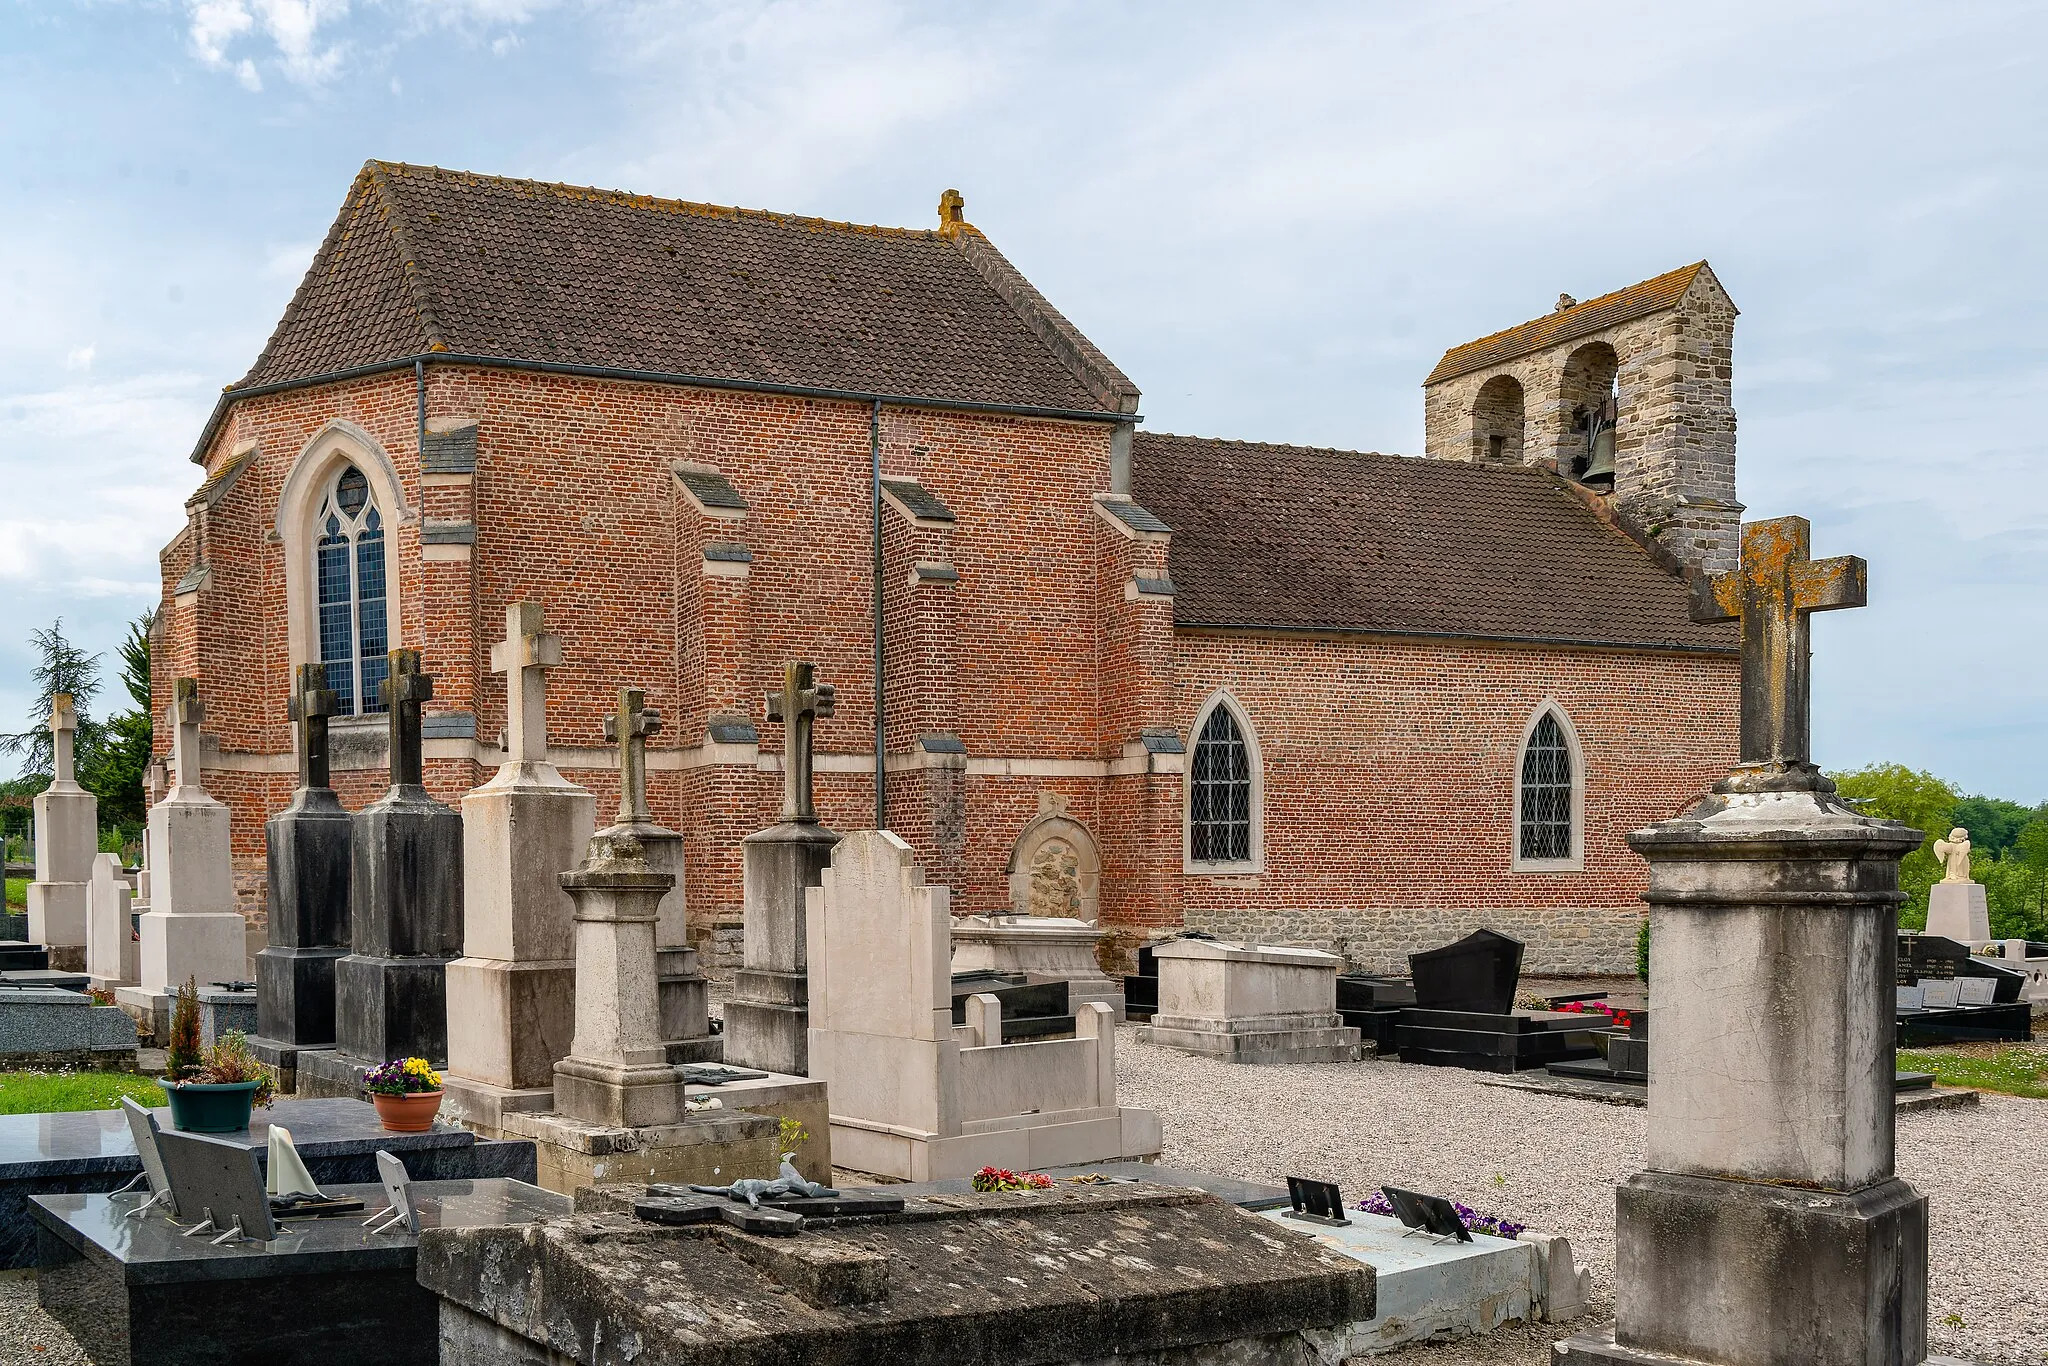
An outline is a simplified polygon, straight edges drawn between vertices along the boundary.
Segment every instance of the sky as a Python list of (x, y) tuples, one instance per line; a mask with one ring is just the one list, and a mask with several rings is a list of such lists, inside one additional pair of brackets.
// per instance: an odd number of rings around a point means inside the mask
[(2039, 325), (2048, 288), (2048, 7), (2016, 3), (1531, 3), (1165, 4), (551, 3), (547, 0), (214, 0), (127, 4), (0, 0), (0, 730), (29, 723), (29, 632), (53, 621), (112, 666), (125, 624), (157, 599), (156, 552), (178, 531), (199, 471), (186, 460), (214, 399), (256, 356), (364, 160), (377, 157), (891, 225), (934, 226), (940, 191), (960, 188), (971, 220), (1143, 388), (1146, 429), (1420, 454), (1423, 376), (1448, 347), (1705, 256), (1742, 311), (1735, 342), (1739, 493), (1751, 519), (1797, 513), (1812, 520), (1815, 554), (1868, 558), (1871, 606), (1814, 618), (1814, 755), (1829, 769), (1897, 761), (2029, 805), (2048, 797), (2048, 720), (2038, 681), (2048, 660), (2048, 330)]

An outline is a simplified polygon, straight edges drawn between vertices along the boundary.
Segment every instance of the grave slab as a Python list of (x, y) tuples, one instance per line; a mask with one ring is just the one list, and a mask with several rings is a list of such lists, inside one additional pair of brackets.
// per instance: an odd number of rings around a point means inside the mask
[(117, 1007), (96, 1005), (80, 992), (56, 987), (11, 986), (0, 990), (0, 1069), (78, 1067), (106, 1070), (134, 1070), (137, 1041), (133, 1020)]
[[(209, 1366), (238, 1361), (293, 1363), (369, 1361), (396, 1366), (432, 1366), (440, 1360), (436, 1297), (416, 1279), (419, 1237), (402, 1228), (380, 1234), (364, 1228), (362, 1215), (282, 1220), (280, 1236), (267, 1243), (247, 1241), (219, 1246), (183, 1235), (183, 1227), (157, 1210), (130, 1220), (136, 1195), (66, 1194), (34, 1197), (40, 1306), (68, 1330), (99, 1366)], [(412, 1188), (423, 1233), (427, 1230), (520, 1225), (568, 1213), (568, 1200), (516, 1180), (423, 1181)], [(381, 1184), (323, 1185), (329, 1194), (363, 1199), (366, 1213), (389, 1207)]]
[(1153, 947), (1159, 976), (1157, 1007), (1149, 1025), (1139, 1031), (1141, 1041), (1239, 1064), (1351, 1062), (1360, 1058), (1360, 1032), (1343, 1024), (1336, 1010), (1336, 978), (1344, 960), (1322, 951), (1182, 938)]
[[(373, 1108), (361, 1100), (280, 1100), (268, 1109), (254, 1110), (249, 1129), (240, 1134), (218, 1136), (249, 1147), (266, 1163), (271, 1124), (286, 1126), (314, 1178), (323, 1184), (368, 1181), (377, 1177), (374, 1153), (381, 1148), (395, 1153), (416, 1180), (504, 1177), (532, 1182), (536, 1174), (534, 1144), (525, 1140), (492, 1141), (447, 1124), (417, 1135), (384, 1132)], [(34, 1265), (34, 1234), (26, 1204), (29, 1195), (109, 1192), (123, 1185), (142, 1169), (121, 1110), (0, 1116), (0, 1270)], [(163, 1127), (172, 1125), (167, 1108), (153, 1111)]]

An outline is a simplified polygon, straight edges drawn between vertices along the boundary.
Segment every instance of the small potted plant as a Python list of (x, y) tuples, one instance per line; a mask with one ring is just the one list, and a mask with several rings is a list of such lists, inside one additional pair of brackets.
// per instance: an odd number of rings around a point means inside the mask
[(408, 1057), (389, 1061), (369, 1071), (365, 1076), (363, 1085), (386, 1131), (401, 1133), (423, 1132), (432, 1128), (442, 1100), (442, 1078), (425, 1058)]
[(233, 1133), (247, 1130), (253, 1107), (268, 1107), (275, 1097), (274, 1073), (253, 1054), (242, 1031), (227, 1031), (210, 1050), (200, 1046), (196, 982), (190, 979), (177, 995), (171, 1028), (164, 1086), (175, 1130), (200, 1133)]

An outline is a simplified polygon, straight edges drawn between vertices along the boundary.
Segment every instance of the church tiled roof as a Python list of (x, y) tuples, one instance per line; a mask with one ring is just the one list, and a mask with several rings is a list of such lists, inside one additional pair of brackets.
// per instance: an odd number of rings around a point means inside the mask
[(1172, 527), (1169, 560), (1176, 626), (1387, 633), (1734, 652), (1733, 628), (1691, 622), (1686, 585), (1619, 529), (1602, 520), (1581, 495), (1544, 470), (1138, 432), (1132, 438), (1133, 496)]
[(1614, 292), (1453, 348), (1446, 353), (1424, 381), (1424, 387), (1513, 359), (1675, 306), (1706, 262), (1702, 260)]
[(1134, 412), (1138, 391), (957, 212), (941, 231), (864, 227), (812, 218), (374, 161), (367, 163), (267, 346), (235, 390), (305, 379), (431, 352), (949, 401), (1087, 412)]

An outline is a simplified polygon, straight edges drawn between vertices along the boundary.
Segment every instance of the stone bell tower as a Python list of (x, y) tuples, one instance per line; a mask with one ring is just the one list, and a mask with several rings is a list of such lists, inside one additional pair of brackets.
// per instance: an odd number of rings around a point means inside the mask
[(1561, 295), (1552, 314), (1448, 350), (1425, 381), (1426, 454), (1431, 458), (1511, 465), (1542, 463), (1604, 498), (1628, 528), (1691, 567), (1724, 573), (1737, 563), (1740, 506), (1735, 491), (1735, 420), (1731, 391), (1733, 326), (1738, 312), (1707, 263), (1702, 261), (1586, 302)]

